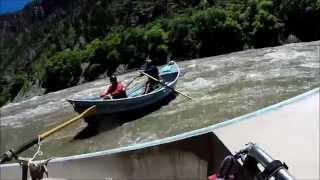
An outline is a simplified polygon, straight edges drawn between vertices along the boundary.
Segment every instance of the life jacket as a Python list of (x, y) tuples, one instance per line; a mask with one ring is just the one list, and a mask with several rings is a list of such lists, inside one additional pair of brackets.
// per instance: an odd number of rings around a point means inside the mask
[(102, 97), (108, 94), (109, 94), (115, 99), (124, 98), (128, 97), (127, 96), (125, 89), (125, 86), (120, 82), (118, 82), (116, 86), (112, 85), (112, 84), (108, 86), (107, 92), (106, 90), (105, 92), (101, 94)]

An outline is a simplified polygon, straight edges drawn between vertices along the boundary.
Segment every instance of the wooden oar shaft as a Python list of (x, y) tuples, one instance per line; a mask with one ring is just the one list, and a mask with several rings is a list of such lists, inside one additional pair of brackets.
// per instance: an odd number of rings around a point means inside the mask
[(125, 88), (129, 87), (130, 84), (135, 80), (141, 76), (136, 76), (138, 77), (133, 78), (126, 86)]
[(53, 128), (39, 135), (41, 139), (44, 139), (52, 134), (69, 125), (76, 121), (93, 113), (95, 113), (95, 108), (97, 107), (93, 106), (87, 109), (79, 115)]
[(169, 86), (166, 84), (157, 79), (150, 75), (146, 73), (141, 71), (142, 74), (157, 82), (166, 87), (167, 87), (175, 92), (184, 96), (190, 99), (191, 101), (192, 99), (193, 98), (185, 94), (180, 91), (177, 90), (170, 86)]
[(43, 140), (47, 137), (65, 127), (80, 119), (88, 116), (96, 112), (96, 106), (93, 106), (87, 109), (79, 115), (66, 122), (63, 123), (41, 134), (27, 142), (15, 149), (12, 149), (6, 152), (1, 156), (0, 160), (0, 164), (11, 160), (14, 156), (15, 157), (22, 152), (33, 146), (33, 145), (38, 143), (38, 142)]

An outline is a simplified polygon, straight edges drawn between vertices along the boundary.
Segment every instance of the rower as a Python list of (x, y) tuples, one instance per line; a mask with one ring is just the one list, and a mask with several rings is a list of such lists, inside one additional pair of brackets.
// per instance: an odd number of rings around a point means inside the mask
[[(144, 70), (145, 73), (153, 77), (158, 80), (159, 80), (159, 72), (158, 68), (154, 65), (153, 61), (149, 58), (147, 58), (146, 62), (146, 66)], [(146, 81), (146, 85), (144, 91), (143, 95), (144, 94), (146, 94), (151, 92), (157, 88), (158, 82), (157, 82), (154, 80), (150, 78), (149, 77), (147, 83)]]
[(116, 76), (112, 75), (110, 78), (111, 85), (109, 85), (105, 91), (100, 95), (101, 98), (108, 99), (115, 99), (126, 98), (127, 96), (125, 89), (125, 86), (120, 82), (118, 82)]

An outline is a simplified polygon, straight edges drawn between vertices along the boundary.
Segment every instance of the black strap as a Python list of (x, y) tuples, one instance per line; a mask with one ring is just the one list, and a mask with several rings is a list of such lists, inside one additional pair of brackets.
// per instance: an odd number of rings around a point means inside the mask
[(231, 175), (234, 175), (238, 173), (240, 171), (241, 165), (240, 165), (235, 157), (231, 155), (230, 155), (226, 157), (225, 157), (221, 164), (220, 168), (219, 169), (218, 177), (221, 178), (228, 178), (230, 174)]
[(28, 169), (29, 169), (28, 165), (28, 161), (26, 160), (21, 160), (19, 163), (22, 169), (22, 180), (28, 180)]
[(281, 169), (283, 168), (288, 169), (288, 166), (284, 163), (282, 163), (282, 162), (278, 160), (275, 160), (273, 161), (266, 166), (262, 173), (260, 173), (260, 177), (263, 179), (266, 179), (270, 177), (280, 170)]

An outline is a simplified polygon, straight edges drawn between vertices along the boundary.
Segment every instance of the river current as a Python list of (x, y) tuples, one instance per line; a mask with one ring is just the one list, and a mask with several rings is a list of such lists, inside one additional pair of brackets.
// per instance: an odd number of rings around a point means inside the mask
[[(60, 131), (44, 141), (40, 149), (44, 152), (43, 158), (73, 155), (120, 147), (162, 138), (204, 127), (236, 117), (279, 102), (320, 86), (320, 76), (319, 72), (320, 66), (320, 41), (315, 42), (291, 44), (277, 47), (249, 50), (211, 57), (180, 62), (181, 74), (177, 84), (177, 89), (193, 97), (191, 101), (180, 95), (161, 108), (138, 119), (122, 124), (110, 121), (106, 118), (105, 123), (97, 127), (97, 133), (89, 137), (75, 140), (76, 136), (87, 128), (87, 123), (82, 120)], [(37, 96), (21, 102), (11, 103), (2, 107), (0, 112), (1, 142), (0, 151), (3, 152), (24, 142), (52, 127), (76, 115), (71, 106), (65, 99), (98, 94), (105, 89), (106, 80), (103, 79), (41, 96)], [(117, 78), (127, 83), (138, 74), (134, 72), (121, 75)], [(35, 152), (34, 147), (22, 155), (29, 156)]]

